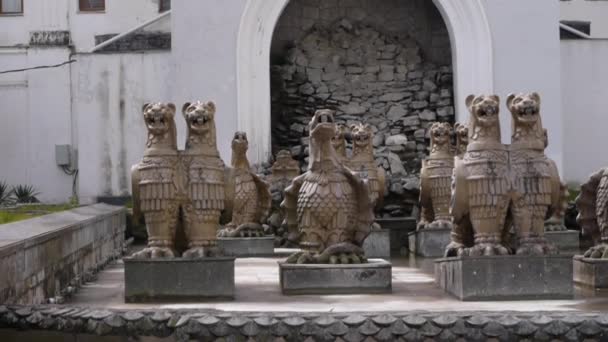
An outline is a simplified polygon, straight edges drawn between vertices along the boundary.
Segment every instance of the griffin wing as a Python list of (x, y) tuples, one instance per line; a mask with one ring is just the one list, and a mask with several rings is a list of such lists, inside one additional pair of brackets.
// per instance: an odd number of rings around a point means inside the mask
[(256, 222), (265, 222), (269, 214), (272, 204), (272, 196), (271, 196), (269, 184), (257, 175), (252, 173), (252, 177), (257, 189), (259, 203), (258, 204), (258, 209), (259, 217), (256, 218)]
[(425, 223), (429, 223), (433, 221), (434, 217), (433, 206), (432, 208), (431, 190), (429, 182), (430, 180), (427, 173), (426, 161), (422, 161), (422, 166), (420, 174), (420, 195), (419, 199), (421, 210), (421, 221)]
[(232, 214), (234, 205), (235, 191), (236, 184), (235, 183), (235, 172), (233, 168), (226, 166), (224, 170), (224, 209), (222, 213), (221, 222), (226, 224), (232, 220)]
[(452, 178), (452, 188), (451, 195), (450, 214), (453, 219), (453, 228), (451, 235), (453, 241), (469, 247), (473, 242), (469, 240), (472, 236), (472, 225), (469, 214), (469, 200), (468, 187), (466, 175), (466, 167), (463, 160), (459, 157), (455, 157), (454, 162), (454, 166)]
[(468, 217), (469, 211), (469, 200), (468, 187), (466, 175), (466, 167), (462, 159), (458, 158), (455, 158), (452, 180), (452, 189), (450, 209), (450, 214), (453, 218), (455, 224), (460, 224), (462, 220)]
[(133, 210), (132, 219), (134, 225), (139, 225), (141, 218), (140, 192), (139, 183), (141, 180), (139, 169), (137, 164), (132, 166), (131, 173), (132, 199)]
[[(598, 240), (600, 233), (599, 222), (599, 217), (605, 217), (606, 205), (608, 202), (608, 187), (604, 175), (606, 169), (602, 169), (592, 174), (587, 182), (582, 185), (580, 192), (575, 201), (579, 213), (577, 217), (577, 223), (581, 226), (583, 233), (588, 236), (592, 236), (594, 240)], [(602, 223), (606, 224), (605, 218)]]
[(378, 166), (377, 171), (378, 184), (379, 190), (378, 197), (376, 205), (377, 208), (381, 208), (383, 204), (384, 197), (386, 189), (385, 187), (386, 185), (386, 176), (384, 168)]
[(355, 230), (355, 242), (360, 245), (362, 245), (364, 240), (371, 232), (371, 225), (374, 219), (372, 203), (369, 194), (369, 188), (366, 180), (364, 180), (359, 177), (353, 172), (344, 166), (341, 170), (355, 191), (357, 202), (357, 211), (358, 217), (357, 219), (358, 225)]
[(289, 231), (289, 235), (295, 236), (298, 234), (297, 209), (297, 204), (299, 192), (302, 185), (307, 174), (303, 174), (293, 179), (292, 183), (285, 189), (285, 193), (284, 198), (281, 204), (281, 208), (285, 210), (285, 218), (287, 226)]

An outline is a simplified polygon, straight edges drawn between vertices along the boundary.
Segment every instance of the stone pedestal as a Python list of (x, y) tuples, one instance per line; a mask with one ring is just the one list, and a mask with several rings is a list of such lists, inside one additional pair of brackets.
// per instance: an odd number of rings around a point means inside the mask
[(585, 258), (581, 255), (576, 255), (573, 259), (573, 278), (575, 283), (593, 288), (608, 289), (608, 259), (599, 259)]
[(222, 249), (225, 255), (237, 257), (269, 257), (274, 255), (274, 236), (269, 236), (265, 237), (232, 238), (218, 238), (218, 247)]
[(463, 257), (444, 258), (435, 261), (435, 278), (440, 287), (449, 293), (464, 301), (550, 299), (567, 299), (573, 297), (572, 272), (572, 258), (568, 256), (521, 256), (509, 255), (507, 256)]
[(407, 248), (408, 244), (408, 234), (416, 230), (416, 219), (409, 217), (398, 217), (394, 218), (384, 218), (374, 220), (384, 229), (388, 229), (390, 232), (390, 246), (392, 254), (399, 254), (401, 248)]
[(579, 235), (579, 231), (573, 230), (567, 230), (565, 231), (549, 231), (545, 232), (545, 236), (547, 241), (555, 245), (560, 253), (568, 253), (577, 254), (580, 252)]
[(451, 229), (445, 228), (447, 229), (424, 229), (410, 233), (408, 236), (409, 248), (409, 252), (424, 257), (443, 257), (446, 247), (450, 242)]
[(144, 302), (183, 301), (193, 301), (227, 299), (233, 299), (235, 290), (234, 277), (234, 257), (218, 257), (216, 258), (194, 259), (164, 259), (142, 260), (130, 258), (124, 258), (125, 274), (125, 301), (129, 303)]
[(386, 229), (382, 229), (378, 230), (373, 230), (364, 241), (363, 246), (364, 251), (367, 258), (378, 258), (389, 259), (391, 254), (390, 247), (390, 231)]
[(279, 261), (279, 274), (282, 293), (288, 295), (311, 294), (353, 294), (376, 293), (390, 293), (392, 289), (392, 280), (391, 263), (381, 259), (370, 259), (368, 263), (360, 264), (333, 265), (329, 264), (287, 264)]

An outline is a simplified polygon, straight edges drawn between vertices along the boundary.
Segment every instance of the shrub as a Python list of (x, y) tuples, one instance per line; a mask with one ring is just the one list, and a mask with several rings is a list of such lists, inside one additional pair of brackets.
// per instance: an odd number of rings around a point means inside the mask
[(13, 189), (9, 189), (9, 185), (6, 182), (2, 181), (0, 183), (0, 206), (6, 206), (12, 203), (13, 199), (12, 197), (13, 193)]
[(14, 195), (18, 203), (37, 203), (40, 201), (35, 197), (40, 194), (35, 189), (32, 185), (19, 185), (15, 187), (14, 186), (13, 191)]

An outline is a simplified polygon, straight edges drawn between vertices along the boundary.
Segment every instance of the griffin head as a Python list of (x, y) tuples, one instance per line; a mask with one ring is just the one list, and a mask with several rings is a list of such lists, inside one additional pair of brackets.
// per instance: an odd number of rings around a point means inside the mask
[(336, 127), (335, 133), (331, 140), (333, 146), (336, 151), (341, 151), (345, 152), (346, 146), (346, 137), (349, 133), (346, 126), (342, 124), (337, 124)]
[(248, 148), (248, 142), (247, 135), (246, 133), (241, 131), (236, 131), (234, 135), (232, 142), (232, 147), (233, 153), (244, 154), (247, 152)]
[(516, 125), (532, 126), (538, 122), (540, 118), (540, 97), (538, 93), (535, 92), (531, 93), (514, 95), (516, 94), (510, 94), (507, 98), (507, 107), (511, 111), (515, 126)]
[(316, 139), (320, 141), (326, 141), (331, 140), (335, 136), (336, 132), (336, 125), (334, 119), (335, 111), (327, 109), (322, 109), (316, 111), (309, 125), (310, 137)]
[(146, 103), (142, 108), (144, 120), (148, 131), (148, 140), (146, 145), (149, 149), (154, 144), (157, 148), (161, 145), (165, 145), (164, 147), (174, 148), (177, 149), (176, 135), (177, 136), (174, 118), (176, 110), (175, 104), (169, 103)]
[(449, 144), (452, 129), (450, 124), (445, 122), (434, 122), (430, 128), (431, 146), (444, 146)]
[(174, 104), (170, 103), (147, 103), (142, 108), (144, 119), (149, 133), (155, 135), (161, 135), (165, 134), (171, 130), (173, 125), (176, 108)]
[(205, 102), (197, 101), (193, 103), (188, 102), (184, 104), (182, 111), (190, 132), (201, 135), (206, 134), (215, 128), (214, 117), (216, 110), (215, 102)]
[(361, 123), (359, 123), (351, 126), (352, 136), (353, 143), (355, 147), (359, 149), (363, 149), (369, 146), (371, 146), (373, 137), (373, 131), (370, 125)]
[(454, 129), (456, 137), (457, 148), (459, 152), (463, 152), (465, 151), (469, 141), (469, 135), (468, 137), (469, 131), (468, 126), (460, 123), (456, 123), (454, 127)]
[(491, 127), (497, 125), (499, 122), (499, 104), (500, 98), (496, 95), (481, 95), (477, 96), (473, 95), (469, 95), (466, 99), (466, 104), (470, 112), (474, 127), (478, 126), (485, 127)]

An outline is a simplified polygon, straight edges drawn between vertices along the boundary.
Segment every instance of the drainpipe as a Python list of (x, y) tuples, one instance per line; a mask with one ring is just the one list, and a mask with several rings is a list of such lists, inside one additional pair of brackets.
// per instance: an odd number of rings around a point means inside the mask
[(89, 53), (93, 53), (104, 48), (105, 47), (131, 34), (168, 16), (171, 14), (171, 10), (167, 10), (169, 11), (164, 12), (156, 17), (153, 18), (133, 28), (97, 45), (90, 50)]

